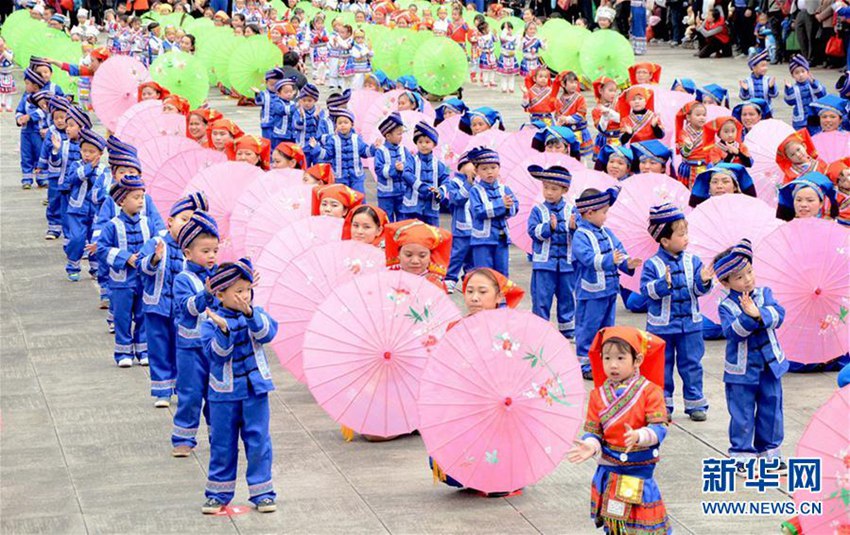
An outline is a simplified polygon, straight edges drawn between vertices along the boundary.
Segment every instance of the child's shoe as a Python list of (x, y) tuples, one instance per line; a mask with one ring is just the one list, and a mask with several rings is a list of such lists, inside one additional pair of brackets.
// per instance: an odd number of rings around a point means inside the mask
[(192, 452), (192, 447), (185, 445), (180, 445), (182, 446), (177, 446), (173, 448), (172, 452), (172, 456), (176, 458), (182, 458), (189, 457)]
[(690, 419), (695, 422), (703, 422), (707, 420), (707, 415), (705, 411), (701, 410), (695, 410), (688, 415)]
[(67, 276), (68, 280), (72, 282), (79, 282), (80, 280), (80, 274), (78, 273), (68, 273)]
[(216, 514), (220, 512), (225, 505), (220, 502), (214, 498), (208, 498), (204, 503), (201, 510), (203, 514)]
[(780, 459), (779, 464), (776, 468), (772, 468), (765, 463), (765, 471), (769, 474), (775, 474), (781, 476), (787, 476), (788, 472), (788, 468), (786, 462)]
[(157, 398), (154, 404), (155, 409), (156, 408), (169, 408), (170, 406), (170, 398), (166, 398), (162, 397), (164, 398)]
[(256, 505), (257, 511), (261, 513), (270, 513), (276, 511), (276, 504), (274, 499), (267, 497), (259, 501)]
[(108, 331), (110, 334), (114, 334), (115, 332), (115, 330), (114, 323), (108, 322)]
[(59, 235), (56, 233), (52, 231), (46, 231), (44, 238), (46, 240), (50, 241), (58, 239)]
[(100, 299), (99, 309), (104, 310), (108, 310), (109, 308), (110, 303), (109, 299)]
[(121, 359), (120, 359), (117, 364), (119, 368), (128, 368), (132, 367), (133, 363), (132, 359), (128, 357), (125, 358)]
[(27, 190), (33, 189), (32, 188), (32, 184), (30, 183), (26, 183), (22, 184), (22, 189)]
[(49, 203), (48, 199), (45, 198), (41, 201), (43, 206), (47, 206)]
[(147, 366), (149, 365), (149, 361), (148, 357), (144, 357), (140, 359), (139, 360), (138, 362), (140, 366)]

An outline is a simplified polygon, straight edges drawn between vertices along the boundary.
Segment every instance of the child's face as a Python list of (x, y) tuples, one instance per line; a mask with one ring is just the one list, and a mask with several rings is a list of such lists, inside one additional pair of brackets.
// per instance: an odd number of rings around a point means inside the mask
[(151, 87), (143, 87), (141, 94), (141, 100), (143, 101), (150, 100), (159, 99), (160, 94), (155, 88)]
[(115, 181), (119, 181), (128, 175), (137, 175), (141, 172), (137, 170), (130, 167), (122, 166), (118, 166), (120, 167), (115, 168), (113, 172), (113, 177)]
[(313, 110), (316, 104), (316, 99), (311, 96), (306, 96), (299, 99), (302, 109), (307, 110)]
[(641, 94), (636, 94), (631, 98), (630, 102), (630, 106), (632, 110), (637, 112), (642, 111), (646, 109), (646, 101), (645, 97)]
[(51, 68), (47, 66), (41, 65), (35, 68), (36, 73), (40, 75), (46, 82), (50, 82), (53, 73)]
[(165, 37), (168, 41), (173, 42), (176, 37), (176, 33), (175, 29), (171, 28), (167, 28), (165, 32)]
[(648, 69), (644, 68), (640, 68), (635, 71), (635, 75), (636, 79), (639, 84), (649, 84), (651, 81), (651, 74)]
[(785, 148), (785, 155), (793, 164), (803, 164), (809, 161), (809, 157), (803, 144), (798, 142), (789, 142)]
[(633, 357), (630, 351), (625, 351), (615, 344), (604, 344), (602, 348), (602, 362), (604, 372), (607, 378), (614, 382), (620, 382), (629, 379), (634, 375), (642, 361), (642, 355), (638, 354), (637, 357)]
[(370, 77), (371, 78), (367, 78), (364, 82), (364, 89), (367, 89), (379, 92), (381, 92), (381, 88), (377, 81), (374, 79)]
[(577, 92), (579, 89), (579, 84), (578, 80), (572, 79), (566, 79), (564, 87), (567, 94), (571, 94)]
[(587, 26), (587, 24), (585, 20), (583, 19), (577, 19), (575, 22), (575, 26), (582, 28), (586, 28)]
[(79, 136), (80, 131), (80, 127), (75, 120), (66, 120), (66, 126), (65, 131), (70, 140), (76, 140)]
[(215, 149), (221, 151), (225, 149), (227, 142), (233, 141), (233, 137), (229, 131), (220, 129), (213, 129), (210, 135), (212, 144)]
[(754, 271), (751, 264), (747, 264), (743, 269), (729, 276), (725, 280), (721, 280), (721, 284), (726, 288), (743, 294), (750, 292), (755, 288), (755, 280)]
[(49, 104), (45, 101), (47, 100), (41, 100), (38, 104), (39, 109), (40, 109), (43, 111), (47, 111), (48, 105)]
[(228, 309), (234, 311), (240, 311), (242, 307), (242, 302), (252, 303), (253, 295), (250, 281), (240, 278), (235, 282), (224, 290), (216, 293), (216, 297), (220, 300), (223, 306)]
[(482, 118), (476, 116), (471, 119), (470, 124), (470, 129), (475, 136), (480, 133), (490, 129), (490, 125)]
[(492, 183), (498, 180), (500, 172), (500, 165), (493, 163), (484, 163), (486, 164), (481, 164), (475, 167), (476, 174), (483, 182)]
[(528, 25), (526, 33), (528, 37), (533, 37), (537, 34), (537, 29), (535, 25)]
[(717, 173), (711, 176), (709, 184), (709, 192), (710, 196), (718, 196), (720, 195), (736, 193), (737, 187), (735, 182), (731, 177), (726, 174)]
[(54, 126), (60, 130), (64, 130), (66, 126), (66, 114), (63, 110), (58, 110), (53, 112), (52, 117)]
[(288, 83), (281, 87), (278, 93), (279, 97), (285, 100), (289, 101), (293, 99), (295, 95), (296, 89), (294, 85)]
[(181, 113), (179, 109), (171, 103), (170, 102), (168, 103), (164, 103), (163, 106), (163, 113), (179, 114)]
[(193, 210), (185, 210), (175, 215), (168, 218), (167, 221), (167, 227), (170, 235), (176, 242), (180, 231), (191, 218), (193, 214)]
[(587, 211), (581, 214), (582, 218), (595, 226), (599, 227), (603, 227), (607, 219), (608, 209), (609, 211), (609, 206), (606, 206), (600, 209)]
[(711, 94), (705, 93), (702, 98), (702, 103), (707, 106), (708, 105), (717, 105), (718, 103), (714, 97)]
[(88, 143), (82, 143), (80, 149), (81, 157), (84, 162), (90, 164), (96, 164), (100, 160), (102, 153), (100, 149), (95, 146)]
[(606, 168), (606, 173), (613, 178), (620, 180), (624, 178), (628, 174), (629, 166), (627, 161), (623, 158), (613, 154), (609, 159)]
[(416, 141), (416, 145), (418, 150), (420, 154), (432, 154), (435, 144), (431, 139), (426, 136), (419, 136)]
[(416, 275), (420, 275), (426, 272), (430, 264), (431, 258), (431, 251), (426, 247), (419, 244), (412, 243), (404, 245), (400, 248), (399, 255), (400, 268), (402, 271)]
[(320, 215), (342, 218), (346, 216), (347, 210), (341, 202), (335, 199), (327, 198), (322, 198), (320, 205)]
[(660, 241), (660, 245), (666, 250), (672, 254), (678, 254), (685, 250), (689, 244), (688, 231), (688, 224), (686, 220), (677, 220), (672, 225), (672, 234), (670, 238), (662, 238)]
[(768, 14), (763, 12), (758, 15), (757, 22), (761, 24), (766, 24), (768, 21)]
[(259, 155), (252, 151), (248, 149), (238, 149), (235, 155), (235, 160), (244, 162), (248, 163), (252, 165), (257, 165), (260, 159)]
[(132, 216), (138, 214), (144, 208), (145, 194), (144, 190), (132, 190), (127, 195), (121, 204), (121, 209), (127, 214)]
[(760, 121), (761, 117), (758, 111), (752, 106), (744, 106), (741, 111), (741, 122), (746, 128), (750, 129), (756, 124)]
[(616, 84), (610, 82), (603, 85), (600, 92), (603, 101), (608, 102), (613, 102), (617, 98), (618, 94), (618, 89)]
[(705, 106), (698, 105), (694, 106), (688, 115), (688, 121), (692, 127), (700, 129), (705, 125), (707, 117), (707, 111)]
[(840, 125), (841, 121), (841, 117), (833, 111), (829, 110), (824, 110), (819, 115), (820, 125), (823, 132), (828, 132), (837, 131)]
[(191, 114), (188, 119), (188, 123), (187, 127), (190, 135), (194, 139), (201, 139), (206, 133), (206, 124), (201, 117), (196, 114)]
[(791, 72), (792, 76), (796, 82), (801, 83), (807, 81), (809, 77), (809, 71), (800, 65), (799, 67), (797, 67)]
[(403, 127), (396, 127), (390, 132), (386, 135), (386, 141), (395, 145), (397, 145), (401, 143), (403, 139), (403, 134), (404, 130)]
[(483, 310), (493, 310), (497, 308), (499, 303), (503, 299), (500, 291), (488, 277), (479, 273), (475, 273), (468, 279), (464, 295), (464, 301), (469, 314), (472, 315)]
[(837, 184), (837, 188), (843, 192), (847, 192), (850, 191), (850, 168), (846, 168), (838, 175)]
[(800, 189), (794, 196), (794, 203), (795, 217), (802, 218), (816, 217), (823, 205), (823, 201), (820, 199), (815, 190), (809, 187), (805, 187)]
[[(355, 22), (361, 24), (365, 22), (365, 15), (366, 14), (361, 11), (359, 11), (355, 13)], [(359, 37), (357, 38), (358, 42), (363, 42), (365, 39), (365, 37)]]
[(335, 127), (338, 134), (346, 135), (350, 133), (353, 127), (351, 120), (346, 117), (338, 117), (335, 123)]
[(398, 102), (398, 111), (415, 110), (415, 104), (411, 100), (408, 95), (404, 94), (399, 97)]
[(550, 153), (561, 153), (566, 154), (568, 151), (567, 146), (564, 142), (559, 139), (553, 139), (546, 142), (545, 148), (545, 152)]
[[(306, 185), (319, 185), (323, 183), (318, 179), (306, 172), (304, 172), (302, 176), (302, 183)], [(288, 166), (275, 167), (273, 163), (272, 168), (287, 168)]]
[(535, 83), (539, 86), (544, 87), (549, 84), (549, 75), (548, 71), (544, 70), (539, 70), (534, 77)]
[(736, 141), (737, 137), (737, 127), (733, 122), (729, 121), (723, 124), (719, 132), (719, 136), (722, 141), (726, 143), (731, 143)]
[(366, 213), (359, 213), (352, 218), (351, 225), (351, 236), (353, 240), (369, 244), (371, 244), (383, 233), (383, 226), (378, 226), (370, 215)]
[(769, 63), (766, 61), (762, 61), (758, 63), (753, 67), (753, 73), (759, 76), (764, 76), (767, 72)]
[(25, 80), (25, 91), (28, 93), (34, 93), (38, 91), (39, 89), (37, 85), (32, 82), (28, 80)]
[(180, 47), (183, 52), (190, 52), (193, 50), (193, 46), (191, 38), (187, 36), (183, 36), (180, 40)]
[(607, 29), (611, 27), (611, 25), (612, 21), (606, 17), (602, 17), (598, 19), (597, 24), (599, 28), (603, 29)]
[(216, 263), (219, 246), (219, 240), (213, 236), (207, 235), (201, 235), (190, 243), (188, 248), (184, 249), (184, 255), (186, 259), (210, 270)]
[(543, 195), (545, 201), (556, 205), (563, 197), (568, 192), (569, 188), (557, 183), (544, 181), (542, 185)]
[(642, 158), (639, 163), (639, 171), (642, 173), (664, 173), (664, 166), (662, 163), (652, 159), (646, 158)]

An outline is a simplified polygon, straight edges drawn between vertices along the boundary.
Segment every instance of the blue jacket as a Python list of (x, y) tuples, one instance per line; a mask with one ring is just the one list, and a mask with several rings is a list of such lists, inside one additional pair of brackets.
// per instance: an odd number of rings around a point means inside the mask
[(812, 115), (812, 111), (810, 107), (812, 102), (827, 95), (827, 92), (824, 86), (820, 81), (812, 79), (811, 82), (800, 83), (796, 82), (789, 87), (785, 86), (784, 97), (784, 102), (792, 107), (792, 123), (794, 128), (798, 129), (806, 126), (808, 117)]
[[(558, 203), (554, 204), (547, 202), (539, 203), (533, 207), (528, 218), (527, 231), (532, 240), (532, 253), (531, 257), (533, 269), (538, 270), (566, 272), (574, 271), (572, 256), (572, 231), (569, 226), (573, 207), (562, 198)], [(552, 213), (557, 217), (556, 229), (552, 230), (550, 222)]]
[(80, 147), (78, 140), (71, 140), (65, 137), (62, 141), (58, 151), (53, 149), (52, 142), (48, 141), (50, 145), (50, 152), (48, 158), (48, 169), (55, 170), (58, 174), (58, 182), (59, 190), (65, 192), (69, 192), (71, 188), (71, 181), (68, 175), (73, 166), (72, 164), (81, 160)]
[(442, 190), (444, 197), (446, 203), (451, 210), (452, 216), (452, 233), (453, 237), (468, 237), (471, 235), (472, 223), (472, 218), (469, 200), (469, 192), (472, 185), (468, 180), (466, 176), (460, 173), (453, 173), (450, 179), (442, 186)]
[(295, 117), (298, 113), (298, 108), (296, 103), (292, 101), (287, 101), (278, 97), (271, 105), (271, 119), (273, 122), (273, 135), (277, 138), (287, 141), (294, 141), (296, 137), (296, 132), (294, 126)]
[[(748, 87), (739, 89), (739, 99), (746, 101), (754, 98), (761, 99), (770, 104), (773, 99), (778, 97), (779, 93), (779, 89), (773, 77), (769, 76), (757, 76), (751, 73), (744, 81)], [(772, 81), (774, 86), (769, 85)]]
[(221, 306), (216, 306), (212, 309), (228, 323), (228, 333), (224, 332), (210, 320), (204, 321), (201, 327), (201, 335), (204, 351), (210, 364), (209, 379), (209, 401), (234, 401), (247, 399), (252, 395), (264, 394), (274, 390), (269, 364), (262, 345), (271, 342), (277, 333), (278, 323), (259, 307), (253, 307), (253, 313), (250, 318), (239, 312), (233, 311)]
[[(163, 230), (156, 236), (147, 242), (140, 251), (143, 292), (142, 298), (145, 313), (151, 313), (166, 317), (173, 317), (172, 303), (174, 292), (174, 282), (178, 274), (185, 269), (186, 263), (183, 253), (178, 244), (167, 230)], [(159, 243), (165, 243), (162, 259), (154, 266), (153, 261), (156, 248)]]
[[(98, 186), (96, 195), (97, 197), (96, 202), (100, 202), (100, 206), (97, 212), (93, 223), (91, 243), (96, 243), (100, 236), (105, 225), (121, 211), (119, 206), (108, 196), (100, 197), (100, 187)], [(151, 197), (145, 193), (144, 213), (154, 230), (153, 234), (156, 235), (166, 228), (164, 223)], [(106, 190), (110, 187), (107, 183)], [(111, 174), (109, 183), (111, 184)]]
[(441, 192), (441, 187), (449, 178), (449, 169), (444, 163), (435, 158), (433, 154), (425, 154), (415, 153), (407, 158), (404, 167), (403, 177), (406, 185), (401, 211), (403, 213), (429, 215), (439, 215), (441, 200), (429, 189), (434, 188)]
[(186, 261), (185, 269), (175, 276), (173, 286), (172, 303), (174, 320), (177, 326), (177, 348), (203, 348), (200, 326), (201, 320), (205, 318), (205, 310), (214, 304), (215, 298), (204, 289), (205, 282), (212, 275), (214, 268), (209, 270), (191, 261)]
[(47, 91), (56, 95), (63, 96), (65, 95), (61, 87), (57, 83), (50, 81), (41, 89)]
[[(511, 243), (507, 226), (507, 219), (517, 214), (519, 207), (519, 203), (515, 195), (508, 186), (500, 184), (498, 180), (490, 183), (478, 180), (471, 187), (469, 191), (470, 210), (472, 217), (472, 226), (470, 238), (470, 245), (507, 245)], [(513, 199), (513, 204), (510, 209), (506, 208), (503, 198), (506, 194)]]
[(577, 280), (576, 298), (580, 300), (596, 299), (616, 295), (619, 291), (619, 275), (618, 270), (630, 275), (635, 272), (627, 267), (627, 257), (618, 265), (614, 265), (613, 254), (616, 249), (625, 254), (626, 252), (621, 242), (610, 230), (604, 227), (600, 228), (582, 219), (578, 219), (577, 228), (573, 236), (572, 247), (574, 266), (578, 273)]
[(146, 241), (156, 234), (156, 230), (150, 220), (143, 213), (130, 217), (124, 211), (120, 211), (117, 216), (112, 218), (103, 228), (98, 240), (98, 250), (101, 262), (105, 262), (109, 267), (109, 285), (110, 289), (122, 288), (141, 289), (141, 283), (137, 269), (141, 260), (141, 254), (137, 258), (137, 268), (128, 265), (127, 261), (134, 254), (139, 252)]
[(381, 198), (389, 198), (400, 197), (404, 195), (406, 187), (406, 183), (404, 179), (404, 170), (400, 171), (396, 169), (395, 164), (400, 161), (404, 166), (412, 154), (403, 146), (386, 142), (381, 146), (376, 148), (374, 156), (374, 166), (377, 184), (377, 196)]
[(280, 100), (280, 97), (267, 89), (265, 89), (255, 94), (255, 102), (260, 108), (260, 126), (264, 129), (271, 128), (276, 126), (275, 118), (272, 114), (272, 110), (276, 100)]
[[(659, 246), (659, 251), (644, 263), (641, 278), (641, 294), (648, 300), (647, 331), (656, 334), (674, 334), (698, 332), (702, 330), (702, 316), (700, 312), (698, 298), (711, 290), (711, 281), (704, 283), (701, 276), (702, 262), (698, 257), (686, 251), (674, 256)], [(672, 286), (668, 286), (666, 279), (666, 268), (670, 269)]]
[(784, 321), (785, 309), (774, 300), (771, 289), (766, 288), (757, 288), (752, 292), (754, 301), (761, 315), (761, 319), (757, 320), (744, 313), (740, 306), (740, 293), (732, 290), (719, 306), (719, 312), (723, 333), (727, 340), (723, 379), (725, 383), (742, 384), (759, 384), (761, 371), (769, 369), (777, 380), (790, 368), (776, 336), (776, 331)]
[(67, 135), (64, 130), (60, 130), (55, 126), (51, 125), (48, 129), (48, 131), (42, 144), (37, 165), (38, 170), (40, 175), (44, 175), (49, 180), (59, 181), (60, 176), (64, 176), (64, 167), (55, 167), (50, 164), (50, 158), (53, 147), (51, 139), (53, 134), (58, 134), (63, 142), (67, 140)]
[(365, 177), (362, 161), (363, 158), (371, 158), (374, 154), (374, 147), (364, 141), (357, 133), (352, 131), (346, 136), (336, 133), (326, 136), (321, 142), (321, 147), (316, 157), (317, 161), (331, 164), (337, 182), (348, 185)]
[(29, 116), (28, 120), (24, 125), (20, 126), (22, 133), (39, 132), (39, 128), (44, 115), (43, 110), (29, 102), (28, 97), (29, 93), (24, 92), (21, 97), (16, 109), (15, 116), (16, 121), (25, 114)]
[(70, 182), (70, 189), (67, 207), (67, 214), (83, 215), (92, 218), (96, 215), (96, 205), (97, 185), (103, 182), (103, 175), (111, 175), (108, 165), (102, 162), (95, 166), (80, 160), (72, 163), (67, 176)]
[(300, 108), (296, 109), (293, 122), (293, 128), (295, 132), (295, 142), (303, 147), (307, 147), (310, 139), (315, 139), (319, 142), (326, 136), (332, 133), (334, 129), (331, 121), (324, 110), (318, 110), (314, 107), (310, 112), (304, 110), (303, 115)]

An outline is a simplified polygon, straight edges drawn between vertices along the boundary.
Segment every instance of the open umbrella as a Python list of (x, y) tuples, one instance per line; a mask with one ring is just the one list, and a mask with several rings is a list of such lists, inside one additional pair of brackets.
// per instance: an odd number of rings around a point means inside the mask
[(419, 277), (400, 271), (386, 271), (360, 277), (334, 290), (318, 308), (308, 326), (303, 347), (303, 364), (308, 386), (315, 399), (335, 421), (362, 434), (389, 436), (409, 433), (418, 428), (417, 399), (420, 375), (449, 322), (461, 318), (458, 309), (443, 291), (424, 277)]
[(564, 33), (569, 32), (573, 26), (570, 22), (562, 18), (549, 18), (540, 28), (538, 34), (541, 39), (547, 41), (547, 42), (558, 35)]
[[(704, 265), (711, 265), (715, 256), (738, 243), (744, 238), (750, 239), (754, 246), (783, 223), (775, 217), (775, 210), (761, 200), (742, 194), (729, 194), (710, 198), (699, 205), (688, 215), (689, 231), (689, 251), (700, 258)], [(718, 306), (728, 293), (719, 283), (715, 283), (709, 293), (700, 298), (700, 312), (715, 323), (720, 323)]]
[(601, 76), (607, 76), (622, 84), (628, 80), (628, 67), (634, 63), (634, 55), (631, 45), (628, 40), (616, 31), (609, 29), (594, 31), (585, 39), (580, 51), (580, 60), (582, 73), (590, 80), (594, 80)]
[(266, 244), (283, 227), (309, 216), (311, 212), (312, 192), (312, 186), (302, 184), (282, 190), (274, 194), (259, 205), (254, 212), (244, 232), (244, 241), (237, 245), (249, 256), (256, 257)]
[(435, 150), (435, 154), (443, 161), (447, 163), (451, 168), (455, 168), (456, 161), (462, 154), (471, 136), (460, 130), (459, 127), (460, 115), (456, 115), (445, 120), (435, 127), (439, 135), (439, 143)]
[(265, 72), (283, 63), (281, 50), (264, 36), (259, 35), (250, 37), (237, 46), (230, 57), (228, 73), (231, 87), (235, 88), (240, 94), (252, 98), (254, 94), (252, 87), (262, 88), (265, 84), (264, 79)]
[(799, 440), (796, 451), (796, 458), (820, 459), (821, 484), (817, 493), (809, 489), (799, 489), (794, 492), (794, 502), (822, 503), (822, 514), (812, 515), (803, 515), (799, 517), (803, 533), (822, 533), (843, 534), (850, 531), (850, 422), (847, 417), (850, 412), (850, 386), (845, 386), (837, 391), (815, 412)]
[[(399, 68), (402, 74), (414, 74), (414, 69), (418, 54), (420, 50), (424, 50), (427, 42), (428, 46), (434, 43), (429, 42), (435, 38), (430, 31), (413, 31), (408, 39), (398, 47), (397, 51)], [(456, 49), (460, 47), (455, 44)], [(422, 82), (420, 81), (417, 75), (417, 81)]]
[(119, 138), (123, 139), (121, 135), (127, 127), (127, 125), (145, 117), (151, 113), (162, 110), (162, 102), (158, 100), (146, 100), (133, 104), (120, 115), (115, 124), (112, 130)]
[(355, 116), (355, 123), (361, 125), (365, 125), (365, 114), (375, 101), (381, 94), (371, 89), (360, 89), (352, 91), (347, 107)]
[[(669, 202), (688, 213), (689, 190), (679, 182), (666, 175), (653, 173), (646, 173), (632, 176), (621, 182), (622, 189), (615, 204), (610, 208), (606, 224), (620, 240), (631, 258), (638, 258), (644, 261), (656, 253), (659, 246), (648, 232), (650, 207)], [(620, 285), (639, 294), (642, 266), (638, 266), (633, 277), (620, 273)]]
[(783, 324), (776, 333), (787, 358), (800, 363), (823, 363), (847, 353), (850, 348), (850, 324), (847, 319), (850, 306), (850, 278), (847, 267), (850, 263), (850, 232), (833, 222), (812, 218), (791, 220), (767, 236), (755, 247), (754, 258), (760, 286), (771, 287), (776, 300), (785, 308), (786, 314)]
[(161, 101), (155, 101), (160, 106), (149, 109), (144, 114), (135, 116), (134, 120), (123, 125), (121, 129), (116, 131), (116, 136), (125, 141), (137, 147), (148, 140), (156, 137), (185, 135), (186, 127), (186, 119), (183, 115), (163, 112)]
[(553, 325), (531, 313), (507, 308), (480, 312), (461, 321), (450, 330), (432, 353), (422, 374), (419, 396), (420, 431), (427, 450), (442, 470), (465, 486), (486, 492), (510, 492), (535, 483), (557, 468), (582, 426), (585, 392), (574, 350)]
[(374, 55), (372, 59), (373, 68), (381, 70), (387, 74), (391, 79), (395, 79), (404, 74), (410, 74), (401, 71), (400, 63), (399, 50), (407, 40), (414, 39), (414, 30), (394, 28), (383, 35), (378, 43), (373, 43)]
[(170, 91), (185, 98), (189, 101), (192, 108), (198, 108), (206, 101), (209, 90), (209, 80), (206, 67), (200, 60), (192, 55), (176, 51), (172, 51), (161, 55), (151, 65), (150, 72), (152, 78)]
[(685, 104), (694, 100), (694, 96), (683, 92), (662, 89), (658, 89), (657, 86), (644, 86), (653, 90), (654, 94), (654, 108), (659, 117), (664, 128), (664, 136), (661, 141), (675, 152), (675, 121), (676, 115)]
[(544, 154), (532, 148), (531, 143), (534, 136), (537, 132), (537, 128), (527, 127), (509, 134), (509, 139), (499, 145), (498, 151), (500, 159), (501, 174), (507, 175), (511, 170), (525, 160), (531, 158)]
[(203, 148), (197, 148), (191, 151), (182, 152), (171, 157), (160, 166), (153, 178), (147, 186), (147, 192), (151, 197), (161, 213), (168, 213), (174, 202), (181, 197), (188, 183), (197, 172), (204, 168), (228, 160), (223, 153)]
[[(37, 32), (41, 32), (47, 29), (46, 24), (39, 20), (33, 19), (29, 10), (22, 9), (15, 11), (7, 16), (2, 25), (2, 35), (5, 40), (8, 47), (12, 50), (17, 50), (23, 39), (27, 36)], [(29, 61), (28, 57), (26, 63), (17, 63), (24, 67)], [(17, 56), (15, 61), (18, 61)]]
[(490, 129), (470, 137), (463, 151), (468, 151), (475, 148), (482, 147), (486, 147), (498, 151), (499, 147), (505, 142), (510, 139), (511, 135), (507, 132), (496, 128), (490, 128)]
[(137, 103), (138, 85), (150, 79), (148, 69), (138, 60), (129, 56), (110, 56), (98, 69), (92, 78), (91, 87), (91, 95), (94, 111), (100, 121), (110, 130), (115, 130), (119, 117), (132, 106)]
[(776, 162), (776, 151), (781, 141), (794, 132), (793, 128), (783, 121), (772, 119), (765, 119), (757, 123), (747, 134), (745, 143), (753, 160), (753, 166), (749, 168), (749, 172), (754, 181), (757, 196), (772, 206), (776, 207), (777, 191), (783, 180), (783, 173)]
[(137, 147), (138, 157), (142, 165), (142, 176), (146, 183), (150, 184), (160, 167), (171, 157), (182, 152), (195, 150), (199, 148), (198, 143), (184, 136), (169, 136), (156, 137), (147, 140)]
[[(529, 255), (532, 251), (532, 241), (527, 231), (527, 223), (533, 206), (543, 201), (541, 182), (531, 177), (527, 171), (527, 167), (535, 164), (540, 165), (536, 159), (528, 159), (518, 165), (508, 174), (503, 174), (503, 183), (511, 189), (516, 196), (519, 203), (519, 208), (516, 215), (508, 219), (508, 231), (512, 243)], [(544, 153), (536, 153), (542, 157)]]
[(466, 54), (454, 41), (445, 37), (435, 37), (424, 43), (417, 52), (412, 61), (413, 73), (422, 88), (429, 93), (441, 96), (452, 94), (460, 88), (469, 77), (469, 68)]
[(812, 136), (812, 140), (820, 158), (828, 163), (850, 155), (850, 133), (842, 131), (834, 131), (832, 132), (822, 132)]
[(204, 64), (208, 72), (210, 81), (214, 84), (220, 82), (227, 87), (230, 87), (228, 73), (229, 62), (232, 52), (241, 41), (233, 33), (229, 27), (214, 27), (203, 31), (197, 35), (196, 57)]
[(380, 248), (351, 240), (331, 242), (312, 247), (302, 253), (289, 263), (284, 264), (271, 290), (267, 309), (272, 316), (280, 319), (279, 334), (271, 344), (282, 365), (301, 382), (305, 382), (302, 359), (302, 348), (306, 329), (315, 311), (331, 292), (358, 276), (363, 276), (386, 269), (385, 255)]
[(570, 70), (581, 74), (580, 51), (585, 40), (592, 34), (585, 28), (569, 25), (561, 31), (546, 33), (546, 46), (541, 52), (540, 56), (547, 66), (558, 72)]
[(573, 170), (569, 168), (573, 176), (567, 198), (571, 204), (575, 205), (575, 200), (580, 196), (583, 191), (589, 188), (592, 188), (603, 191), (621, 184), (618, 180), (603, 172), (590, 169), (583, 169)]
[(284, 189), (303, 186), (302, 177), (303, 172), (299, 170), (281, 169), (259, 174), (236, 200), (230, 219), (230, 232), (235, 249), (239, 254), (244, 254), (244, 244), (247, 228), (257, 209), (268, 199)]

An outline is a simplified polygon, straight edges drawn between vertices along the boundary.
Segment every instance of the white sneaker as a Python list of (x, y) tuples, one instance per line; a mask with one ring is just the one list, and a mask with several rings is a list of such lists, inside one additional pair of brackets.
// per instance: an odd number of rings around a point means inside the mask
[(138, 362), (140, 366), (148, 366), (149, 364), (149, 359), (146, 357), (138, 360), (140, 361)]
[(457, 281), (445, 281), (445, 285), (447, 289), (447, 293), (449, 294), (453, 294), (457, 285)]
[(157, 398), (157, 399), (154, 404), (155, 409), (156, 408), (169, 408), (170, 406), (170, 399), (168, 398)]
[(133, 363), (132, 359), (130, 358), (123, 358), (118, 361), (117, 365), (121, 368), (127, 368), (132, 367)]

